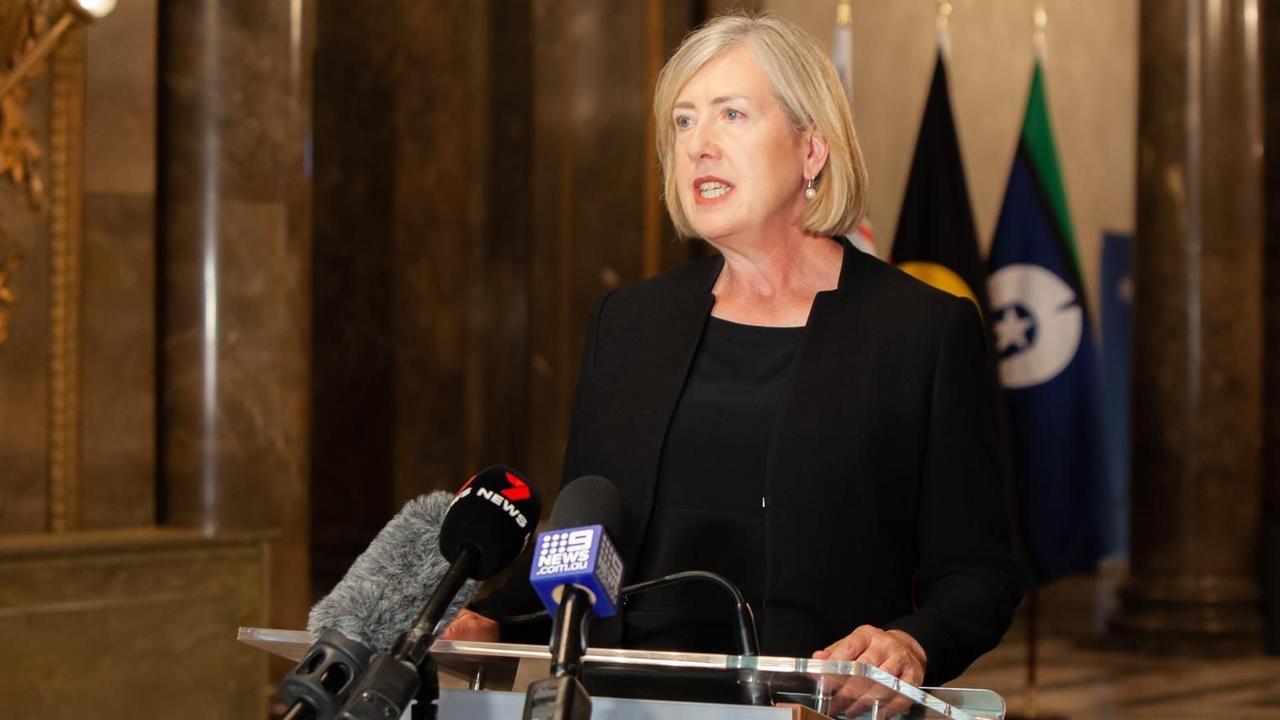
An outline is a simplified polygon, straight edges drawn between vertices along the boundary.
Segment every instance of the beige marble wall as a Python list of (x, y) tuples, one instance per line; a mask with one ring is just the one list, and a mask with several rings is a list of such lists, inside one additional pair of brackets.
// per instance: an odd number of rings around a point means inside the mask
[[(1050, 107), (1092, 309), (1097, 307), (1101, 233), (1105, 230), (1132, 232), (1134, 227), (1137, 87), (1137, 0), (1047, 0), (1048, 62), (1046, 72)], [(952, 98), (979, 238), (985, 252), (991, 241), (1026, 102), (1033, 53), (1031, 0), (954, 0), (950, 25)], [(854, 113), (871, 176), (870, 211), (881, 253), (889, 252), (934, 60), (936, 3), (931, 0), (852, 0)], [(832, 41), (836, 0), (765, 0), (765, 11), (796, 21), (829, 47)]]

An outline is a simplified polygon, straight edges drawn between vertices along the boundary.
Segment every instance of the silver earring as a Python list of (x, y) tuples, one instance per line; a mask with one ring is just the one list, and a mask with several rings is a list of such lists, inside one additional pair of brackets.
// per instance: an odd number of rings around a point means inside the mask
[(812, 199), (816, 196), (817, 192), (815, 188), (815, 179), (811, 178), (808, 178), (804, 192), (806, 199)]

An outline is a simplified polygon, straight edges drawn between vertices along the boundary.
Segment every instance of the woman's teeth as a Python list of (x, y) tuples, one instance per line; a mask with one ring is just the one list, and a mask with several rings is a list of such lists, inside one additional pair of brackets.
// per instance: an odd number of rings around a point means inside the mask
[(723, 195), (731, 190), (732, 186), (724, 183), (716, 182), (707, 182), (700, 184), (698, 189), (701, 196), (708, 199), (713, 199)]

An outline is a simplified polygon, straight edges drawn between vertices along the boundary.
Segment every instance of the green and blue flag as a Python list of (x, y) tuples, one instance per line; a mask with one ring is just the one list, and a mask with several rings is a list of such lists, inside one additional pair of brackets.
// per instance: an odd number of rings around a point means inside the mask
[(1000, 380), (1007, 411), (1009, 445), (1024, 558), (1036, 583), (1095, 568), (1098, 560), (1111, 552), (1113, 543), (1099, 388), (1098, 358), (1084, 294), (1074, 234), (1051, 127), (1041, 64), (1035, 63), (1025, 117), (988, 260), (988, 299)]

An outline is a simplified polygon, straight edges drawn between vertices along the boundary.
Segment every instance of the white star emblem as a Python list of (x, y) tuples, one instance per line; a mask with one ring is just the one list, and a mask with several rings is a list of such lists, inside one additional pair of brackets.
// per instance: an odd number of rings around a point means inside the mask
[(994, 326), (994, 330), (996, 334), (997, 353), (1003, 353), (1009, 348), (1020, 349), (1028, 345), (1027, 333), (1033, 325), (1032, 321), (1027, 318), (1020, 317), (1014, 308), (1008, 307), (1003, 310)]

